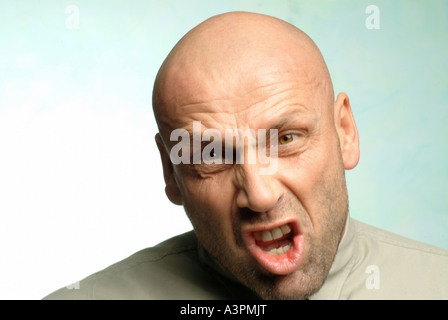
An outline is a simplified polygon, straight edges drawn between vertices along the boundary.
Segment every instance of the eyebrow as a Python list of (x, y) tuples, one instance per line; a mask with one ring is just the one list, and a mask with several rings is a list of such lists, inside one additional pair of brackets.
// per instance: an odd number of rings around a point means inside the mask
[(303, 122), (309, 122), (311, 117), (311, 116), (306, 108), (302, 106), (301, 105), (299, 109), (295, 105), (292, 111), (286, 111), (275, 120), (272, 124), (268, 126), (267, 130), (274, 129), (280, 130), (288, 124), (292, 122), (302, 121)]
[[(275, 129), (279, 130), (283, 128), (292, 122), (302, 121), (303, 122), (309, 122), (312, 117), (309, 113), (308, 109), (302, 105), (296, 105), (289, 107), (271, 124), (266, 127), (266, 131), (269, 132), (269, 130)], [(194, 132), (193, 132), (193, 127), (190, 126), (182, 128), (187, 131), (190, 136), (190, 140), (193, 141)], [(215, 129), (219, 131), (224, 138), (225, 135), (221, 130), (216, 128), (206, 128), (204, 130)], [(201, 145), (211, 143), (208, 141), (201, 141), (201, 143)], [(230, 129), (231, 130), (238, 130), (238, 128), (224, 128), (224, 130)], [(255, 130), (262, 129), (264, 128), (249, 128)], [(202, 140), (203, 131), (201, 129), (201, 139)]]
[(286, 116), (280, 119), (270, 126), (269, 127), (267, 130), (270, 130), (275, 129), (279, 130), (284, 127), (290, 122), (293, 120), (288, 116), (287, 118)]

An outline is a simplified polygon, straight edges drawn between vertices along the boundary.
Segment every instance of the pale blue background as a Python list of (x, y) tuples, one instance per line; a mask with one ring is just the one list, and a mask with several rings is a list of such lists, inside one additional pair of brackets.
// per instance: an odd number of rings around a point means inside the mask
[[(319, 46), (328, 64), (337, 91), (348, 92), (360, 134), (361, 159), (357, 168), (347, 173), (352, 217), (403, 235), (448, 249), (448, 128), (448, 88), (448, 1), (352, 1), (173, 1), (41, 1), (1, 0), (0, 5), (0, 229), (1, 259), (0, 298), (39, 298), (59, 287), (73, 282), (137, 251), (190, 228), (182, 209), (169, 203), (164, 194), (161, 168), (153, 138), (156, 131), (150, 100), (153, 81), (158, 68), (169, 51), (184, 33), (208, 17), (228, 11), (241, 10), (264, 13), (289, 21), (307, 32)], [(372, 3), (380, 8), (380, 30), (367, 30), (365, 8)], [(72, 4), (80, 9), (80, 29), (71, 30), (66, 27), (66, 7)]]

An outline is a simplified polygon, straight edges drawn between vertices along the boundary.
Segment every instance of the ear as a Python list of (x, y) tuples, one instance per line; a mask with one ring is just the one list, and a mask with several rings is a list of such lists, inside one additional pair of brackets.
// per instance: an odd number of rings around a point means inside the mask
[(182, 199), (181, 194), (174, 175), (175, 175), (173, 165), (170, 159), (169, 153), (166, 149), (161, 137), (158, 132), (155, 137), (156, 142), (161, 158), (163, 169), (163, 173), (166, 186), (165, 187), (165, 192), (169, 200), (173, 203), (177, 205), (182, 205)]
[(340, 93), (336, 99), (334, 111), (335, 111), (334, 120), (340, 143), (344, 167), (347, 170), (353, 169), (358, 163), (360, 157), (359, 140), (358, 132), (348, 97), (345, 93)]

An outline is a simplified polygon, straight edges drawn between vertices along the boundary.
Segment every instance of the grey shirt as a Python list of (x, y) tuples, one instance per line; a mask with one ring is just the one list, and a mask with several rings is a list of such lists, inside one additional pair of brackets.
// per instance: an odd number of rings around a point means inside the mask
[[(347, 221), (346, 230), (327, 278), (323, 286), (311, 299), (448, 299), (448, 252), (444, 250), (402, 237), (367, 225), (350, 218)], [(168, 239), (154, 247), (145, 249), (109, 267), (86, 278), (75, 285), (62, 288), (43, 299), (257, 299), (257, 296), (243, 286), (211, 256), (205, 251), (198, 241), (193, 231)]]

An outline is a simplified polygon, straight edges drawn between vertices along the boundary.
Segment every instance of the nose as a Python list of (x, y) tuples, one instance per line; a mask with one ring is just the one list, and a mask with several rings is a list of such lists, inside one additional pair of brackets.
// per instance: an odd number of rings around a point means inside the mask
[(237, 192), (236, 199), (236, 203), (239, 208), (247, 208), (254, 212), (262, 213), (267, 212), (274, 207), (282, 195), (282, 193), (279, 182), (276, 180), (274, 175), (261, 175), (259, 165), (247, 164), (241, 164), (236, 169), (237, 172), (236, 177)]

